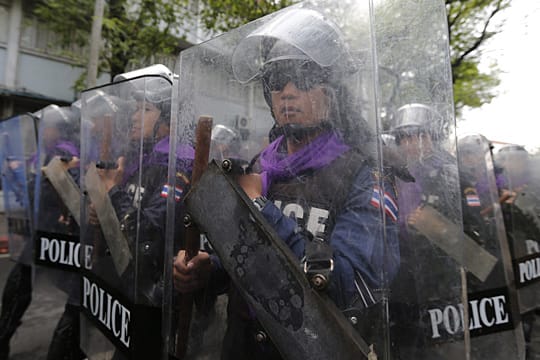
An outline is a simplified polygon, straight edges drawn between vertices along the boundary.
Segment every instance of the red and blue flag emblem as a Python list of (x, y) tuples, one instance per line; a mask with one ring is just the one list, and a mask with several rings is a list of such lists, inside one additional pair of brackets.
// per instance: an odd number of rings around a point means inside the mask
[[(174, 193), (174, 198), (176, 202), (180, 201), (183, 193), (183, 191), (182, 187), (178, 186), (175, 186)], [(169, 184), (165, 184), (162, 189), (161, 193), (161, 197), (166, 198), (168, 197), (169, 189), (170, 185)]]
[(384, 192), (376, 185), (374, 188), (372, 197), (370, 203), (377, 208), (380, 208), (381, 202), (381, 197), (384, 196), (384, 210), (387, 216), (391, 218), (395, 223), (398, 218), (398, 207), (396, 202), (393, 198), (388, 192)]
[(479, 197), (475, 189), (471, 187), (469, 187), (464, 190), (464, 192), (467, 205), (467, 206), (472, 207), (480, 207), (481, 205)]
[(481, 205), (480, 200), (477, 194), (468, 194), (470, 195), (466, 195), (466, 197), (467, 205), (471, 207), (480, 207)]

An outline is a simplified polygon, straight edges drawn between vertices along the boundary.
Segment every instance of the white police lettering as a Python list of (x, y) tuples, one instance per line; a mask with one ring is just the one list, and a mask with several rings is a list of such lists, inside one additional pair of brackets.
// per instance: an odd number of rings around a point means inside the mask
[(75, 267), (76, 268), (80, 268), (80, 262), (79, 258), (80, 248), (80, 243), (78, 243), (61, 239), (51, 239), (41, 235), (39, 245), (39, 260), (41, 261)]
[(307, 230), (316, 236), (321, 235), (319, 234), (324, 234), (325, 230), (325, 220), (328, 219), (329, 211), (327, 210), (314, 207), (311, 207), (308, 221), (307, 226)]
[(129, 348), (130, 344), (129, 329), (130, 315), (130, 311), (111, 295), (83, 275), (83, 295), (82, 304), (85, 309), (89, 310), (93, 317), (102, 324), (123, 344)]
[(132, 196), (133, 200), (133, 203), (132, 203), (134, 207), (139, 207), (141, 201), (145, 191), (145, 188), (143, 187), (138, 186), (134, 184), (130, 184), (127, 188), (127, 193)]
[[(473, 300), (469, 301), (469, 314), (470, 318), (469, 325), (469, 330), (474, 330), (482, 328), (489, 328), (500, 325), (506, 324), (511, 320), (505, 308), (506, 300), (505, 295), (498, 295), (496, 296)], [(433, 308), (428, 310), (432, 332), (430, 336), (434, 339), (441, 338), (444, 334), (453, 335), (459, 332), (463, 332), (463, 306), (460, 304), (456, 306), (452, 305), (448, 305), (443, 308)]]
[(85, 268), (89, 270), (93, 269), (92, 268), (92, 258), (93, 246), (91, 245), (85, 245), (84, 252)]
[[(518, 267), (519, 269), (519, 283), (522, 284), (526, 283), (526, 282), (534, 280), (540, 277), (540, 257), (535, 257), (535, 258), (527, 260), (520, 262)], [(540, 256), (540, 254), (537, 255)]]
[[(315, 236), (319, 236), (325, 232), (326, 225), (325, 223), (329, 216), (329, 212), (328, 210), (315, 207), (310, 207), (306, 211), (301, 205), (294, 203), (288, 203), (283, 207), (282, 211), (284, 215), (289, 217), (293, 216), (297, 219), (306, 219), (306, 214), (307, 212), (307, 218), (306, 229)], [(281, 208), (282, 202), (277, 200), (273, 202), (279, 208)]]
[(304, 217), (304, 211), (301, 205), (300, 205), (293, 203), (288, 203), (283, 209), (283, 214), (288, 217), (293, 216), (297, 219), (303, 219)]

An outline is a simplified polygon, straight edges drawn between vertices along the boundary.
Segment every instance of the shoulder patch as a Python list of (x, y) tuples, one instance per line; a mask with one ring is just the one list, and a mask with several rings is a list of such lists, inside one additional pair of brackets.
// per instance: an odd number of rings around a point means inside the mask
[(481, 205), (479, 197), (475, 189), (471, 187), (469, 187), (464, 190), (464, 195), (466, 200), (467, 206), (472, 207), (480, 207)]
[[(174, 187), (174, 198), (176, 202), (179, 202), (182, 198), (183, 192), (183, 188), (180, 186), (178, 185)], [(164, 184), (161, 192), (160, 196), (164, 198), (167, 198), (169, 194), (170, 185), (168, 184)]]
[(377, 186), (374, 186), (373, 191), (372, 197), (369, 203), (376, 208), (380, 208), (381, 206), (382, 200), (384, 200), (384, 210), (386, 215), (395, 223), (398, 219), (398, 213), (399, 215), (397, 203), (393, 198), (389, 192), (383, 192), (381, 188)]

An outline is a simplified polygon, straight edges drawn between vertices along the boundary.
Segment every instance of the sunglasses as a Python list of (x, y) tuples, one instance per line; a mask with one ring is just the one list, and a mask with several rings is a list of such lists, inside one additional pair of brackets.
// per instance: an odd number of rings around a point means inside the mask
[(266, 66), (264, 72), (262, 79), (263, 86), (268, 90), (272, 92), (277, 92), (282, 91), (289, 82), (294, 84), (296, 88), (302, 91), (308, 91), (318, 86), (328, 83), (329, 73), (327, 69), (322, 68), (315, 63), (303, 61), (302, 63), (292, 61), (288, 61), (284, 64), (281, 62), (277, 62)]

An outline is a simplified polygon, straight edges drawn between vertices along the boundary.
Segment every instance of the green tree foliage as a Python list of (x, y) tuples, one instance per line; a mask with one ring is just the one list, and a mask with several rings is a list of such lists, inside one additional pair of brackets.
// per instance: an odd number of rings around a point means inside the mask
[[(292, 4), (294, 0), (113, 0), (108, 0), (104, 17), (102, 34), (104, 46), (102, 51), (100, 69), (109, 71), (113, 75), (126, 71), (131, 61), (140, 64), (150, 64), (156, 55), (175, 55), (180, 50), (178, 29), (188, 29), (196, 20), (196, 15), (200, 16), (201, 24), (212, 34), (224, 32)], [(498, 14), (510, 5), (510, 0), (445, 0), (446, 5), (453, 75), (455, 105), (458, 112), (465, 106), (478, 107), (488, 102), (496, 95), (495, 89), (499, 82), (496, 68), (491, 68), (485, 73), (479, 67), (483, 47), (488, 39), (495, 35), (499, 29), (493, 26)], [(88, 44), (93, 12), (94, 0), (36, 0), (35, 14), (58, 34), (64, 45), (76, 43), (82, 47)]]
[[(445, 0), (451, 51), (451, 63), (453, 75), (455, 109), (459, 113), (464, 106), (477, 107), (489, 102), (496, 95), (495, 88), (499, 84), (498, 73), (496, 67), (489, 68), (486, 72), (481, 71), (479, 67), (483, 48), (488, 40), (500, 30), (494, 23), (499, 13), (509, 6), (511, 0)], [(291, 0), (287, 1), (235, 0), (201, 0), (202, 5), (201, 18), (207, 28), (222, 31), (226, 31), (298, 1)], [(423, 10), (417, 5), (418, 12)]]
[[(104, 15), (102, 33), (103, 47), (100, 59), (100, 69), (110, 72), (112, 76), (126, 71), (131, 60), (140, 63), (150, 63), (155, 56), (174, 55), (180, 50), (178, 30), (186, 28), (186, 22), (188, 18), (187, 1), (183, 0), (140, 0), (136, 1), (122, 0), (108, 0)], [(81, 46), (88, 46), (94, 8), (94, 0), (39, 0), (36, 5), (34, 13), (42, 21), (48, 24), (50, 28), (58, 34), (62, 43), (66, 45), (74, 42)]]
[(201, 0), (201, 9), (200, 13), (202, 21), (206, 28), (222, 32), (238, 27), (246, 23), (276, 11), (290, 5), (296, 1), (290, 0), (279, 0), (275, 1), (269, 0)]
[(453, 75), (455, 107), (458, 112), (465, 106), (478, 107), (490, 102), (496, 95), (495, 89), (499, 82), (497, 68), (493, 67), (483, 72), (479, 67), (482, 55), (482, 50), (487, 41), (500, 30), (500, 26), (495, 26), (494, 22), (500, 23), (497, 18), (499, 14), (510, 5), (510, 0), (446, 0), (447, 15), (451, 49), (451, 62)]

